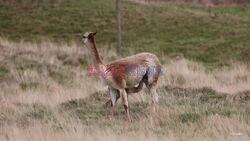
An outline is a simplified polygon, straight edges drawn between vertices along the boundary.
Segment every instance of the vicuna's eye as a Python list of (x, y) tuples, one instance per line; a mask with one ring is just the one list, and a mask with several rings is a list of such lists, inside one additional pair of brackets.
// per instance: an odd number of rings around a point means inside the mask
[(81, 38), (85, 38), (84, 39), (88, 37), (84, 36)]

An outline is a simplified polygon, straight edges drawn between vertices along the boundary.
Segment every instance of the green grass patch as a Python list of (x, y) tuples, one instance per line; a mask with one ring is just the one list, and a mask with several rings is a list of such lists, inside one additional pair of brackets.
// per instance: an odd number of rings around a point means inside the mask
[(182, 123), (186, 123), (193, 122), (191, 123), (198, 122), (200, 119), (200, 115), (195, 113), (184, 113), (179, 115), (179, 119)]
[(20, 86), (22, 90), (35, 89), (38, 87), (39, 83), (35, 82), (22, 82), (21, 81)]
[(5, 76), (7, 76), (5, 75), (9, 73), (9, 71), (6, 67), (2, 66), (0, 66), (0, 79)]
[(49, 108), (45, 107), (44, 105), (38, 104), (33, 104), (30, 112), (28, 112), (24, 115), (26, 116), (33, 119), (40, 120), (48, 120), (53, 117), (53, 115)]
[[(137, 52), (146, 51), (153, 52), (159, 55), (167, 55), (171, 57), (178, 55), (182, 55), (189, 59), (205, 63), (207, 67), (215, 67), (227, 65), (232, 61), (249, 61), (249, 56), (246, 52), (250, 47), (250, 19), (248, 15), (250, 14), (250, 7), (242, 5), (225, 6), (205, 7), (186, 4), (163, 3), (160, 5), (141, 5), (126, 1), (122, 1), (122, 8), (123, 50), (125, 56), (131, 49)], [(35, 0), (30, 3), (23, 1), (13, 1), (9, 2), (3, 1), (0, 2), (0, 34), (15, 40), (27, 40), (36, 41), (45, 38), (52, 39), (59, 42), (63, 41), (80, 40), (75, 35), (78, 33), (83, 33), (87, 31), (98, 31), (97, 39), (98, 47), (106, 46), (104, 47), (113, 47), (115, 43), (115, 16), (114, 1), (110, 0), (96, 0), (92, 1), (86, 0), (74, 0), (70, 1), (66, 0), (51, 2), (53, 1), (41, 1)]]

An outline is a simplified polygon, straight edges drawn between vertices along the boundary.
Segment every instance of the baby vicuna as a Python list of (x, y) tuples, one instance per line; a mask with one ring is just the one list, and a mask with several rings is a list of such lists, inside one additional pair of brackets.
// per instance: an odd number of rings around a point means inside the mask
[(140, 53), (135, 55), (120, 59), (114, 61), (106, 65), (102, 61), (97, 50), (96, 45), (95, 38), (96, 32), (87, 32), (83, 35), (82, 39), (90, 52), (96, 70), (99, 74), (100, 78), (108, 85), (111, 98), (107, 103), (107, 105), (110, 101), (112, 108), (112, 112), (113, 114), (115, 104), (121, 95), (126, 114), (129, 121), (131, 121), (129, 111), (128, 98), (128, 94), (138, 92), (142, 89), (143, 82), (149, 90), (150, 94), (152, 95), (153, 101), (154, 111), (158, 106), (158, 95), (156, 91), (158, 79), (161, 73), (161, 65), (159, 60), (156, 55), (149, 53)]

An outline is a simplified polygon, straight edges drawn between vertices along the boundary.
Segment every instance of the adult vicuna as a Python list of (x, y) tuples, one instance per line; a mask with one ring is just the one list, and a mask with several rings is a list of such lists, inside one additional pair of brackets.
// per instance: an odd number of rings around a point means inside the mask
[(120, 59), (114, 61), (109, 64), (105, 65), (100, 58), (96, 45), (95, 38), (96, 32), (86, 32), (82, 37), (82, 39), (85, 44), (90, 52), (90, 55), (94, 63), (95, 69), (99, 73), (101, 78), (109, 88), (109, 92), (111, 97), (112, 113), (113, 114), (114, 109), (117, 99), (117, 95), (121, 95), (124, 107), (128, 120), (131, 121), (129, 110), (129, 106), (127, 92), (132, 91), (134, 89), (138, 90), (135, 86), (139, 84), (138, 88), (140, 89), (141, 84), (144, 82), (149, 91), (152, 96), (153, 106), (154, 111), (158, 109), (158, 101), (159, 103), (158, 93), (156, 92), (157, 84), (158, 79), (161, 73), (161, 65), (159, 60), (156, 55), (149, 53), (140, 53), (135, 55)]

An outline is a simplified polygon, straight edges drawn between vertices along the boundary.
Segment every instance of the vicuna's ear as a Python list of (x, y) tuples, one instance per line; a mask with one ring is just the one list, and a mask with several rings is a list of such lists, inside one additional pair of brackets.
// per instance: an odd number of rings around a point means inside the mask
[(94, 37), (97, 33), (97, 31), (93, 33)]

